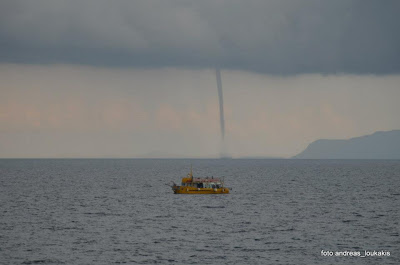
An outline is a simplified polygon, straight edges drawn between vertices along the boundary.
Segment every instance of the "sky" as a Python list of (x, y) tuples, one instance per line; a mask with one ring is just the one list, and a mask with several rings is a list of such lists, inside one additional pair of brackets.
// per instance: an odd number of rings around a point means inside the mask
[[(302, 151), (311, 142), (318, 139), (344, 139), (386, 130), (400, 129), (400, 103), (400, 33), (398, 35), (400, 2), (363, 0), (323, 1), (301, 0), (294, 1), (234, 0), (165, 0), (161, 1), (47, 0), (28, 1), (16, 0), (2, 0), (0, 4), (0, 157), (55, 157), (219, 157), (222, 149), (233, 157), (290, 157)], [(215, 68), (221, 69), (224, 100), (225, 140), (221, 142), (218, 95)]]

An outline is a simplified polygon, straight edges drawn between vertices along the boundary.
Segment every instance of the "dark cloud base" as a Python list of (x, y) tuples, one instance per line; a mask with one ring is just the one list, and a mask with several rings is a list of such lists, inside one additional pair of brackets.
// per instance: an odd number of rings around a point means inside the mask
[(332, 1), (205, 1), (151, 1), (139, 4), (122, 1), (91, 1), (75, 2), (38, 0), (34, 2), (22, 1), (3, 1), (0, 5), (0, 62), (40, 64), (66, 63), (113, 67), (128, 67), (151, 68), (168, 67), (199, 68), (216, 67), (282, 75), (309, 73), (394, 74), (400, 72), (400, 35), (398, 31), (400, 24), (400, 1), (362, 1), (358, 0)]

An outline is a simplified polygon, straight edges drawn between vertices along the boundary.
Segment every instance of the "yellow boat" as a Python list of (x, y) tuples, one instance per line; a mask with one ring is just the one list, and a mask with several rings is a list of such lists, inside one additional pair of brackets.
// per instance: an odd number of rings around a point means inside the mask
[(172, 188), (175, 194), (229, 194), (230, 189), (224, 186), (224, 181), (220, 179), (216, 178), (193, 178), (192, 167), (191, 170), (187, 177), (182, 178), (181, 187), (173, 183)]

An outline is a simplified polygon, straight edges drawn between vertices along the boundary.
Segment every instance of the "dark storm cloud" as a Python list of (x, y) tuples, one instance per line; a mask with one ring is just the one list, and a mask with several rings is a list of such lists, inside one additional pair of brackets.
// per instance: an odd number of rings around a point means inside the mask
[(400, 72), (400, 35), (398, 31), (400, 24), (400, 1), (395, 0), (375, 1), (360, 0), (326, 1), (296, 0), (278, 1), (250, 0), (246, 1), (230, 0), (213, 0), (197, 1), (193, 0), (125, 1), (87, 0), (80, 1), (44, 0), (31, 1), (4, 0), (0, 4), (0, 62), (32, 63), (66, 63), (111, 66), (158, 67), (168, 66), (193, 68), (218, 66), (224, 68), (252, 71), (275, 74), (320, 73), (365, 73), (384, 74)]

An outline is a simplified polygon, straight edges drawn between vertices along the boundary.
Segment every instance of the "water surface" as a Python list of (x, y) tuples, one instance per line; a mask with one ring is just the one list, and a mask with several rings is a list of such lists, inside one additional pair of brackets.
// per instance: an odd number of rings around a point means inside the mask
[[(0, 160), (0, 262), (7, 264), (151, 264), (155, 263), (166, 264), (400, 264), (399, 212), (400, 206), (400, 160), (249, 160), (123, 159), (48, 159), (12, 160)], [(167, 184), (171, 181), (178, 182), (189, 170), (192, 163), (195, 177), (225, 177), (226, 185), (233, 188), (230, 195), (175, 195)], [(321, 250), (330, 251), (390, 251), (390, 257), (334, 257), (321, 256)]]

